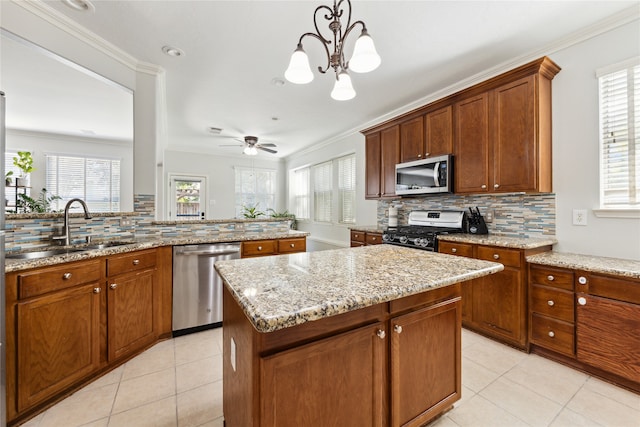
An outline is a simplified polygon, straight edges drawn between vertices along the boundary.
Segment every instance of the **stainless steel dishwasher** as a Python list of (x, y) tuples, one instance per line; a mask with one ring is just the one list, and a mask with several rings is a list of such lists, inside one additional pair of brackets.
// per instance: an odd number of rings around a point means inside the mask
[(222, 280), (214, 268), (214, 263), (219, 260), (240, 259), (240, 243), (226, 243), (222, 244), (191, 245), (173, 246), (173, 337), (197, 331), (222, 326)]

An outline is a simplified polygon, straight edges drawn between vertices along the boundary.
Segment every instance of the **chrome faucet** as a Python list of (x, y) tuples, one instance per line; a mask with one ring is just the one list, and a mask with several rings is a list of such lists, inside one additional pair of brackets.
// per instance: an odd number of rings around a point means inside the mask
[(64, 245), (66, 246), (71, 244), (71, 238), (69, 218), (69, 213), (70, 207), (74, 202), (78, 202), (82, 205), (84, 212), (84, 218), (88, 220), (92, 218), (85, 202), (79, 198), (75, 198), (68, 201), (65, 207), (64, 212), (64, 224), (62, 230), (62, 235), (53, 237), (56, 240), (64, 240)]

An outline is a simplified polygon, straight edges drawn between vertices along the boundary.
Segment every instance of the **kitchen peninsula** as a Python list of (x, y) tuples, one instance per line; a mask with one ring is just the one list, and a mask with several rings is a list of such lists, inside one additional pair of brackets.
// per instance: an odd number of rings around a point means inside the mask
[(323, 425), (378, 426), (422, 425), (447, 410), (461, 397), (461, 313), (460, 282), (499, 272), (504, 267), (497, 263), (409, 249), (390, 245), (376, 245), (363, 247), (250, 259), (216, 262), (216, 268), (225, 281), (224, 300), (224, 347), (223, 364), (224, 414), (226, 427)]

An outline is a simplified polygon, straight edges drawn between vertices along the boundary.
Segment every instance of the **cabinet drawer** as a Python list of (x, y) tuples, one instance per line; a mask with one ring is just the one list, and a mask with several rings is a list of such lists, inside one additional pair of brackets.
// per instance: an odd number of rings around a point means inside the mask
[(574, 276), (572, 271), (557, 269), (548, 267), (544, 267), (532, 265), (530, 269), (530, 279), (531, 283), (569, 290), (569, 291), (573, 291), (574, 285), (573, 286)]
[(141, 251), (108, 258), (107, 261), (107, 275), (112, 276), (133, 271), (156, 267), (156, 251), (154, 248), (153, 250)]
[(382, 235), (378, 233), (366, 233), (366, 237), (365, 237), (367, 246), (368, 245), (372, 245), (381, 244), (382, 242)]
[(61, 266), (40, 269), (27, 273), (18, 274), (19, 298), (22, 299), (27, 298), (58, 290), (72, 287), (81, 284), (99, 281), (101, 276), (101, 261), (96, 260), (79, 263), (74, 263)]
[(449, 242), (445, 241), (439, 241), (438, 244), (439, 252), (449, 254), (467, 257), (473, 257), (473, 245), (469, 244)]
[(573, 292), (562, 291), (537, 285), (531, 286), (531, 311), (571, 323), (574, 323), (574, 311)]
[(364, 243), (366, 242), (365, 238), (365, 234), (364, 232), (356, 231), (351, 231), (351, 241), (361, 242)]
[(283, 253), (281, 254), (296, 252), (306, 252), (306, 238), (293, 238), (289, 239), (278, 239), (278, 253)]
[(532, 317), (531, 334), (531, 343), (565, 354), (572, 357), (575, 355), (575, 328), (573, 324), (550, 318), (533, 313)]
[(477, 258), (479, 259), (502, 263), (504, 266), (521, 267), (521, 254), (519, 250), (513, 249), (500, 248), (485, 246), (478, 246)]
[(242, 257), (269, 255), (276, 253), (277, 245), (277, 240), (258, 240), (256, 241), (247, 241), (242, 243)]

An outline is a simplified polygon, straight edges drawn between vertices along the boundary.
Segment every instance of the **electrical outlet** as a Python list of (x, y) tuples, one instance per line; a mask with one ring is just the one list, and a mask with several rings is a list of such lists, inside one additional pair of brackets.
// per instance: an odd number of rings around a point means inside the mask
[(123, 227), (128, 227), (132, 225), (132, 219), (127, 217), (122, 217), (120, 220), (120, 226)]
[(484, 218), (486, 223), (491, 223), (494, 221), (495, 215), (495, 211), (491, 210), (486, 210), (484, 214)]
[(587, 210), (585, 209), (574, 209), (573, 212), (573, 225), (584, 226), (588, 225), (587, 224)]

